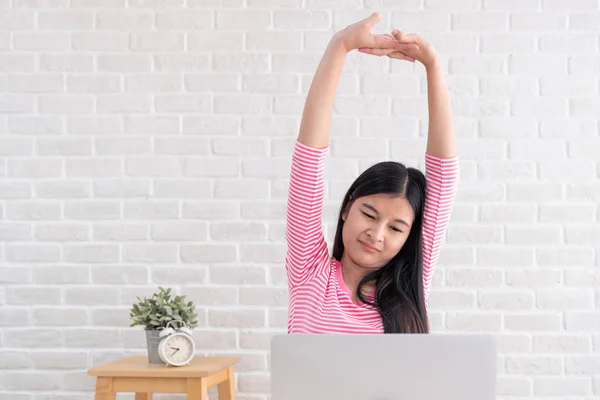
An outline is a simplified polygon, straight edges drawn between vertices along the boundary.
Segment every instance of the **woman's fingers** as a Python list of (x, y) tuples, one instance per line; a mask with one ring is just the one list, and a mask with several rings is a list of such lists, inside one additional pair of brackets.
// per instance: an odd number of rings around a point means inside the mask
[(361, 48), (357, 51), (367, 54), (378, 56), (387, 56), (391, 58), (399, 59), (414, 62), (415, 60), (414, 58), (409, 56), (405, 54), (400, 51), (392, 49), (381, 49), (365, 48)]
[(377, 12), (375, 12), (360, 22), (364, 23), (367, 28), (370, 29), (379, 22), (381, 18), (381, 14)]
[(388, 55), (398, 50), (391, 48), (393, 49), (371, 48), (361, 48), (357, 51), (364, 53), (379, 56), (383, 56)]
[(399, 42), (393, 35), (389, 34), (380, 34), (376, 35), (373, 35), (373, 45), (368, 47), (375, 48), (384, 48), (388, 49), (393, 48), (397, 50), (410, 49), (417, 49), (418, 47), (417, 43), (407, 41), (403, 42)]
[(410, 62), (414, 62), (416, 61), (415, 58), (408, 56), (405, 54), (401, 52), (397, 51), (390, 52), (387, 56), (391, 58), (405, 60)]
[(395, 28), (392, 32), (393, 37), (399, 42), (413, 43), (417, 43), (418, 44), (420, 40), (420, 36), (417, 34), (411, 33), (413, 34), (408, 34), (401, 31)]
[(372, 35), (373, 41), (372, 46), (359, 48), (358, 51), (360, 52), (377, 56), (387, 56), (391, 58), (405, 60), (411, 62), (416, 62), (415, 58), (410, 56), (411, 51), (419, 49), (417, 41), (420, 38), (415, 34), (406, 34), (395, 28), (391, 33), (388, 33)]

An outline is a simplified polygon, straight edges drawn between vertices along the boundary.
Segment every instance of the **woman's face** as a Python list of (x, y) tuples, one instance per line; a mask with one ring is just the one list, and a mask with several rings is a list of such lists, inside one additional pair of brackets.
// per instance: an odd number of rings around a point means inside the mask
[(384, 266), (399, 252), (408, 237), (414, 218), (414, 213), (407, 199), (403, 196), (394, 196), (387, 194), (378, 194), (358, 198), (351, 203), (350, 207), (346, 209), (342, 216), (344, 223), (342, 235), (345, 249), (352, 261), (363, 268), (374, 269)]

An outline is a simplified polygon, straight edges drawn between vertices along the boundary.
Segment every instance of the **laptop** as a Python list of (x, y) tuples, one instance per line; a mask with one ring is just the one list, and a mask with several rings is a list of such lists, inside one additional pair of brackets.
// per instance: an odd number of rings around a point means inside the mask
[(282, 334), (273, 336), (271, 342), (271, 400), (492, 400), (496, 400), (497, 357), (496, 342), (494, 336), (481, 334), (456, 334), (437, 333), (433, 334), (387, 334), (343, 335), (339, 334), (319, 335)]

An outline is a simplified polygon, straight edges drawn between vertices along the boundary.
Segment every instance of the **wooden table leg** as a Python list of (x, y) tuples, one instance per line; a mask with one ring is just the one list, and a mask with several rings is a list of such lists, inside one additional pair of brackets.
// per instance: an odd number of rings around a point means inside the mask
[(116, 393), (112, 392), (112, 378), (108, 377), (96, 377), (96, 383), (95, 400), (116, 400)]
[(229, 366), (228, 371), (228, 379), (219, 384), (218, 385), (218, 400), (235, 400), (235, 380), (233, 368)]
[(153, 393), (135, 393), (135, 400), (152, 400), (153, 396)]
[(205, 379), (201, 378), (187, 378), (187, 400), (208, 400), (208, 390)]

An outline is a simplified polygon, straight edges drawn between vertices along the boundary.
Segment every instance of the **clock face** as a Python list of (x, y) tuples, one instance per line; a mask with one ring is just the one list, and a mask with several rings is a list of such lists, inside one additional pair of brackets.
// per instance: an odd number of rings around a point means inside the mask
[(169, 363), (175, 365), (182, 365), (190, 361), (194, 354), (194, 346), (192, 340), (186, 334), (175, 334), (166, 338), (163, 349), (164, 356)]

